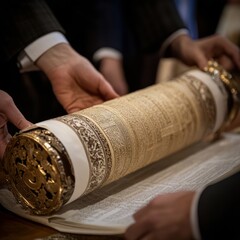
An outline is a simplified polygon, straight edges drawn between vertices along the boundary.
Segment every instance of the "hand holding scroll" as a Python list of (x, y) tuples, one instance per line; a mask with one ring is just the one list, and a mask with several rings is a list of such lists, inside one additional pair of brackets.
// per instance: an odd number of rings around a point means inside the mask
[(2, 159), (6, 146), (11, 137), (11, 136), (8, 131), (7, 126), (7, 122), (9, 121), (10, 122), (19, 129), (22, 129), (27, 127), (32, 124), (31, 123), (25, 119), (25, 118), (19, 110), (15, 104), (13, 100), (10, 95), (5, 92), (1, 90), (0, 91), (0, 100), (1, 98), (0, 105), (0, 159)]
[(67, 44), (58, 44), (47, 51), (38, 59), (36, 63), (41, 70), (46, 74), (52, 84), (53, 90), (57, 98), (66, 111), (70, 113), (77, 111), (116, 97), (118, 96), (110, 85), (99, 72), (97, 72), (87, 59), (80, 55)]
[(179, 59), (184, 63), (191, 66), (196, 65), (201, 69), (207, 66), (208, 60), (214, 59), (227, 70), (231, 69), (236, 68), (240, 69), (240, 51), (239, 47), (226, 38), (216, 35), (200, 39), (195, 41), (191, 39), (188, 35), (181, 35), (175, 39), (170, 46), (173, 56)]

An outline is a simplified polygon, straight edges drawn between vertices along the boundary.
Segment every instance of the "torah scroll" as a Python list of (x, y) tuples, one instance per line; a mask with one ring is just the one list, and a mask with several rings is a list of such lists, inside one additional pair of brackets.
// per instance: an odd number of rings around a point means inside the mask
[[(47, 215), (56, 211), (63, 205), (73, 201), (80, 197), (143, 167), (201, 140), (211, 134), (220, 130), (234, 110), (234, 95), (221, 78), (222, 72), (212, 65), (204, 72), (194, 68), (190, 70), (172, 81), (161, 84), (157, 84), (147, 88), (89, 108), (75, 113), (40, 122), (28, 129), (15, 135), (8, 144), (3, 161), (3, 169), (10, 189), (21, 204), (34, 214), (41, 215)], [(227, 80), (228, 75), (224, 74)]]

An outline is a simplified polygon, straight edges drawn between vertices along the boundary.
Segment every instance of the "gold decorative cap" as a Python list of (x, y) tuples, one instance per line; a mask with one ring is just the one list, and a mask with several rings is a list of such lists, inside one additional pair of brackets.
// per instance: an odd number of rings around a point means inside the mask
[(215, 78), (219, 78), (223, 83), (225, 87), (225, 88), (228, 92), (229, 100), (229, 108), (228, 106), (229, 112), (228, 117), (223, 127), (223, 128), (228, 126), (234, 121), (237, 116), (239, 112), (240, 104), (240, 77), (239, 72), (234, 72), (232, 73), (228, 72), (217, 62), (213, 60), (208, 61), (208, 65), (205, 69), (206, 72), (210, 74), (213, 79)]
[(67, 153), (64, 147), (61, 143), (52, 133), (45, 129), (41, 128), (36, 128), (17, 134), (12, 138), (7, 146), (3, 160), (3, 170), (6, 176), (6, 181), (10, 189), (22, 206), (27, 209), (32, 213), (38, 215), (48, 215), (58, 210), (63, 204), (67, 202), (73, 193), (74, 185), (74, 177), (70, 161)]

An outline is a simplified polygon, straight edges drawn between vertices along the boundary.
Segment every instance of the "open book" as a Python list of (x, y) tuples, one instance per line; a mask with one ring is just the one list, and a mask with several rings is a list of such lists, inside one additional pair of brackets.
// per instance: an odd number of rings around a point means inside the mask
[(6, 189), (0, 189), (0, 201), (3, 206), (18, 215), (36, 222), (49, 226), (62, 232), (89, 234), (122, 234), (129, 225), (133, 222), (132, 215), (135, 211), (146, 204), (158, 194), (183, 190), (188, 190), (199, 189), (207, 184), (235, 171), (240, 165), (240, 137), (239, 133), (228, 133), (213, 142), (202, 142), (195, 144), (190, 147), (152, 164), (122, 178), (100, 189), (94, 191), (62, 207), (56, 214), (49, 216), (34, 216), (29, 214), (23, 210), (20, 204), (16, 204), (16, 201), (12, 194)]

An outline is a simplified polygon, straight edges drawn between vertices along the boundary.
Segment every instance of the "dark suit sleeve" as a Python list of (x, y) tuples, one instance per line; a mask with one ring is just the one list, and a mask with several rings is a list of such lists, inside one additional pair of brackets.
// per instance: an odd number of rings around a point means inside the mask
[(99, 49), (105, 47), (112, 48), (117, 50), (121, 52), (122, 50), (123, 28), (123, 17), (122, 0), (91, 0), (91, 19), (89, 22), (88, 31), (86, 35), (87, 41), (87, 47), (91, 53), (90, 56)]
[(93, 52), (102, 47), (111, 47), (123, 52), (125, 41), (129, 41), (129, 37), (133, 37), (134, 45), (139, 49), (146, 52), (152, 52), (159, 50), (165, 40), (173, 33), (182, 28), (186, 28), (178, 12), (175, 4), (173, 0), (97, 0), (92, 0), (94, 10), (92, 10), (92, 15), (89, 27), (89, 33), (87, 34), (89, 47)]
[(239, 217), (240, 215), (240, 172), (239, 172), (221, 181), (211, 185), (206, 188), (202, 193), (199, 200), (198, 210), (199, 222), (200, 233), (203, 240), (222, 239), (240, 239), (240, 233), (239, 229), (240, 223)]
[(170, 0), (126, 0), (125, 3), (127, 7), (128, 13), (129, 23), (133, 29), (136, 35), (140, 48), (146, 51), (155, 51), (159, 49), (163, 43), (168, 37), (179, 29), (186, 28), (178, 12), (174, 1)]
[(42, 0), (7, 0), (1, 5), (0, 16), (0, 23), (1, 31), (0, 36), (1, 40), (1, 61), (5, 62), (9, 60), (15, 56), (23, 49), (29, 44), (41, 36), (53, 31), (57, 31), (64, 32), (64, 31), (54, 16), (46, 3)]

